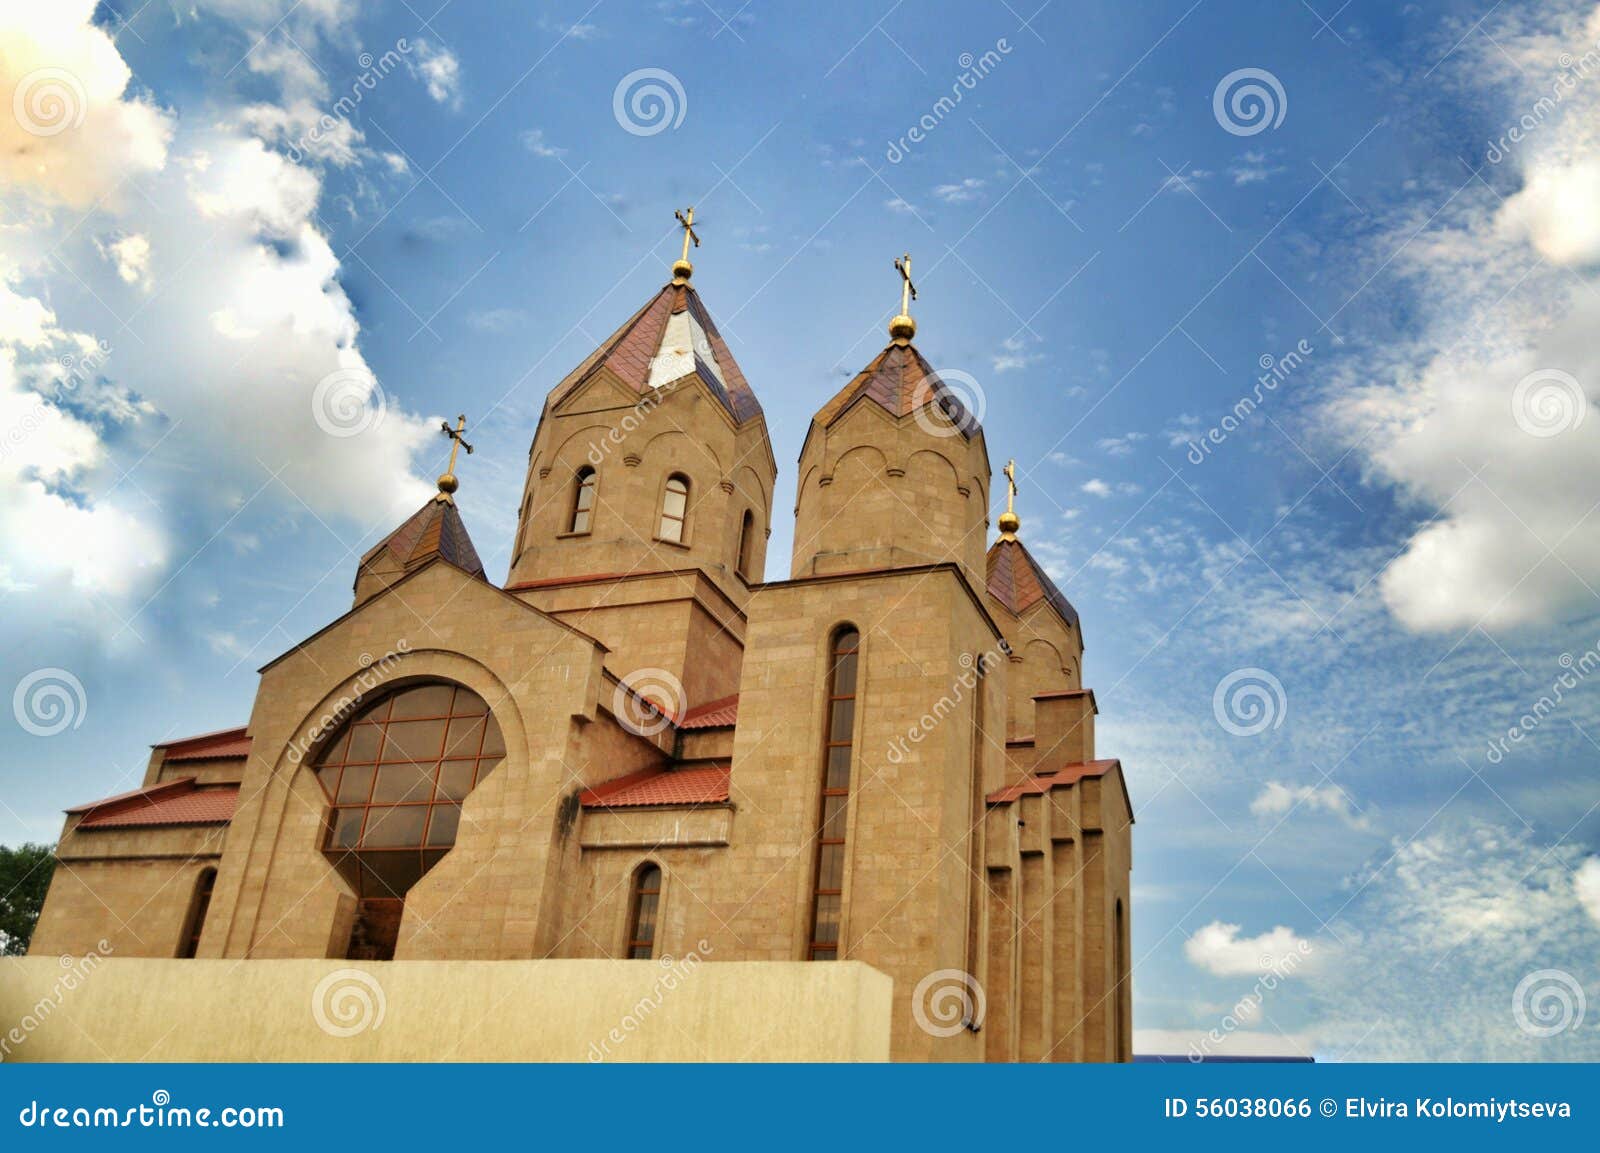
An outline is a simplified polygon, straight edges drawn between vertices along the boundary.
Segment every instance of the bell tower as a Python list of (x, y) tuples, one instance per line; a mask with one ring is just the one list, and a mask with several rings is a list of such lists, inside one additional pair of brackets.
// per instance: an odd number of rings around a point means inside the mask
[(679, 682), (682, 690), (656, 693), (670, 712), (736, 692), (750, 587), (762, 581), (776, 469), (761, 406), (693, 285), (689, 249), (700, 244), (692, 208), (676, 214), (683, 229), (682, 255), (672, 266), (672, 278), (549, 393), (533, 440), (507, 589), (602, 641), (611, 651), (606, 666), (620, 678), (648, 669), (651, 683)]

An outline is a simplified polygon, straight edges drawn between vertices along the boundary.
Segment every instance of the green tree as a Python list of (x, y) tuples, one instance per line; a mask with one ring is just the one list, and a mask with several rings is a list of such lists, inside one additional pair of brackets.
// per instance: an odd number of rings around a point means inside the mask
[(0, 845), (0, 955), (19, 955), (25, 953), (42, 907), (55, 864), (52, 845), (26, 843), (14, 848)]

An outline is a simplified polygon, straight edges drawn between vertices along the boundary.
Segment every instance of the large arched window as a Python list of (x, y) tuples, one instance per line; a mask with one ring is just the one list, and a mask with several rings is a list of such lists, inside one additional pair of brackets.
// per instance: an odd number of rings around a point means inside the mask
[(634, 872), (629, 914), (627, 949), (627, 959), (650, 959), (653, 955), (662, 883), (662, 870), (653, 863), (645, 863)]
[(197, 877), (179, 944), (177, 956), (181, 958), (195, 958), (215, 884), (217, 870), (211, 866), (202, 870)]
[(581, 467), (575, 476), (572, 508), (568, 531), (575, 533), (585, 533), (590, 531), (597, 486), (597, 474), (595, 469), (589, 466)]
[(662, 540), (681, 544), (684, 538), (690, 487), (688, 479), (681, 474), (674, 473), (667, 480), (663, 496), (658, 536)]
[(808, 957), (813, 960), (835, 960), (839, 953), (848, 806), (852, 767), (859, 633), (854, 627), (844, 626), (836, 632), (831, 646), (824, 737), (824, 762)]
[(386, 949), (392, 956), (390, 933), (398, 930), (400, 903), (409, 889), (455, 844), (462, 799), (503, 761), (505, 747), (501, 731), (482, 697), (465, 687), (447, 681), (402, 688), (363, 708), (324, 748), (315, 761), (315, 774), (334, 804), (323, 850), (352, 885), (363, 904), (361, 932), (368, 936), (365, 946), (381, 959)]
[(754, 542), (754, 513), (750, 510), (746, 510), (743, 516), (738, 544), (737, 561), (737, 574), (747, 580), (750, 579), (753, 560)]

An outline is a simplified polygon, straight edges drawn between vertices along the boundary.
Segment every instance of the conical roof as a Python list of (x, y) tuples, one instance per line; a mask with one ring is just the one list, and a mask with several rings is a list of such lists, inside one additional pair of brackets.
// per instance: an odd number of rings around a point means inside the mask
[(1047, 601), (1063, 621), (1075, 629), (1079, 629), (1079, 619), (1077, 611), (1021, 542), (1014, 537), (1003, 538), (993, 544), (987, 554), (986, 586), (988, 593), (1013, 614), (1019, 616), (1041, 600)]
[(551, 393), (546, 407), (557, 404), (605, 367), (642, 395), (690, 375), (698, 375), (739, 424), (763, 414), (759, 403), (693, 286), (671, 282), (598, 346), (595, 351), (561, 381)]
[(453, 500), (442, 494), (431, 499), (386, 538), (363, 555), (360, 564), (362, 570), (389, 558), (406, 570), (413, 569), (438, 556), (476, 577), (487, 579), (481, 562)]
[(967, 440), (981, 430), (977, 420), (910, 342), (897, 340), (889, 345), (814, 415), (814, 423), (825, 428), (841, 417), (857, 400), (864, 397), (896, 417), (904, 417), (930, 406), (937, 408), (960, 433)]

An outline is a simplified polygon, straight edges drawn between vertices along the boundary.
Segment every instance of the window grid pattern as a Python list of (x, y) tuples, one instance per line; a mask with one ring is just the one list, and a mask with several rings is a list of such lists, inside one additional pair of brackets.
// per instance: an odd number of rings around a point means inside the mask
[(689, 482), (681, 474), (674, 474), (667, 479), (657, 537), (665, 541), (681, 543), (685, 532), (689, 491)]
[(823, 780), (817, 842), (818, 847), (812, 901), (809, 955), (810, 960), (835, 960), (839, 956), (843, 882), (846, 853), (846, 828), (852, 767), (859, 633), (851, 627), (838, 631), (832, 646), (827, 698)]
[(653, 864), (648, 864), (636, 870), (630, 912), (627, 951), (627, 959), (650, 959), (653, 955), (660, 900), (662, 876), (660, 868)]
[(481, 697), (467, 688), (449, 683), (434, 683), (401, 690), (378, 701), (345, 726), (318, 757), (315, 773), (334, 805), (324, 848), (363, 899), (400, 899), (455, 843), (462, 799), (503, 761), (505, 749), (501, 730)]

